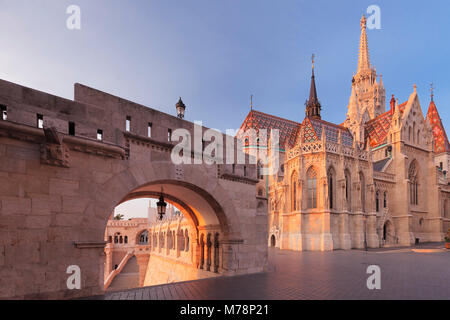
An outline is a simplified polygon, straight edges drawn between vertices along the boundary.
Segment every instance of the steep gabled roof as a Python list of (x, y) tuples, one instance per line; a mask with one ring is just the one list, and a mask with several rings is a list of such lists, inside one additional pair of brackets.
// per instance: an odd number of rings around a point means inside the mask
[(303, 142), (313, 142), (322, 139), (323, 130), (325, 130), (326, 137), (327, 141), (331, 142), (338, 143), (338, 137), (340, 131), (341, 133), (341, 139), (343, 144), (347, 146), (353, 146), (353, 138), (349, 130), (345, 127), (341, 125), (337, 125), (320, 119), (314, 119), (306, 117), (302, 125), (303, 131)]
[(430, 125), (432, 129), (433, 133), (434, 145), (434, 151), (438, 154), (446, 152), (450, 152), (450, 145), (443, 125), (436, 106), (432, 99), (427, 113), (426, 120)]
[[(392, 110), (386, 112), (367, 122), (365, 126), (366, 136), (371, 147), (375, 148), (386, 143), (387, 141), (387, 136), (390, 130), (393, 115)], [(398, 106), (401, 113), (403, 113), (408, 102), (406, 102)]]
[(295, 143), (295, 139), (300, 128), (301, 124), (297, 122), (285, 119), (255, 110), (251, 110), (242, 125), (239, 131), (237, 136), (250, 129), (253, 129), (259, 132), (259, 130), (266, 129), (268, 137), (270, 137), (270, 133), (272, 129), (278, 129), (280, 136), (280, 148), (284, 148), (287, 143), (290, 147)]

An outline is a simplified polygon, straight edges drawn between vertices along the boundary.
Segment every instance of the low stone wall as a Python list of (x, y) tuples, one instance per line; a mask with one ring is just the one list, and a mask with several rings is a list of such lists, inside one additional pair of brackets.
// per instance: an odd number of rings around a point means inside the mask
[(197, 269), (193, 266), (188, 264), (155, 254), (151, 254), (150, 257), (144, 282), (144, 286), (151, 286), (177, 282), (195, 280), (220, 276), (221, 275)]

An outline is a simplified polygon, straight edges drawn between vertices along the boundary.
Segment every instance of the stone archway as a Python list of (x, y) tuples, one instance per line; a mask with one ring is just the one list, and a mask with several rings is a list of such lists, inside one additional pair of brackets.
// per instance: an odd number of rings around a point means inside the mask
[[(225, 190), (217, 183), (212, 183), (204, 173), (202, 166), (191, 166), (189, 173), (196, 177), (188, 182), (174, 178), (171, 174), (170, 164), (159, 164), (155, 167), (151, 164), (127, 170), (113, 177), (102, 186), (104, 190), (100, 194), (106, 198), (97, 200), (101, 203), (91, 203), (86, 212), (92, 212), (92, 206), (98, 207), (105, 205), (104, 202), (119, 204), (131, 200), (141, 198), (159, 198), (162, 189), (166, 201), (177, 206), (190, 223), (191, 227), (195, 232), (192, 236), (195, 251), (193, 264), (201, 269), (206, 269), (206, 251), (202, 260), (202, 246), (200, 236), (200, 230), (207, 228), (209, 230), (216, 230), (222, 242), (226, 243), (231, 239), (230, 235), (241, 239), (240, 223), (231, 199), (227, 199)], [(223, 270), (230, 261), (224, 254), (217, 263), (217, 268)], [(115, 202), (111, 196), (120, 197), (120, 201)], [(262, 209), (259, 202), (257, 212)], [(128, 194), (123, 195), (128, 190)]]

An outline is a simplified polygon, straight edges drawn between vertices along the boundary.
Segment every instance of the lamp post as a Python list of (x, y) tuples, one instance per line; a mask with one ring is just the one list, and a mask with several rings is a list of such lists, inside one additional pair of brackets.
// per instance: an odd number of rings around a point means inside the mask
[(184, 119), (185, 111), (186, 107), (181, 98), (180, 96), (180, 98), (177, 104), (176, 103), (177, 116), (178, 118), (183, 119)]
[(162, 221), (164, 216), (166, 212), (167, 204), (164, 200), (163, 191), (162, 187), (161, 189), (161, 194), (158, 202), (157, 203), (157, 211), (159, 216), (159, 220)]

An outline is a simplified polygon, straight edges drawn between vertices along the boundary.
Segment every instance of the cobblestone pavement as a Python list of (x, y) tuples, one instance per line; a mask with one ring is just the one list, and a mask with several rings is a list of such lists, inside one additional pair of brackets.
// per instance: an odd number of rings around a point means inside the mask
[[(126, 299), (139, 300), (143, 299), (162, 300), (273, 300), (324, 299), (450, 299), (450, 251), (443, 249), (442, 243), (411, 248), (381, 249), (365, 251), (304, 252), (282, 251), (273, 249), (269, 250), (270, 271), (265, 273), (233, 277), (224, 277), (135, 289), (126, 291), (109, 293), (96, 299), (119, 300)], [(369, 265), (378, 265), (381, 269), (381, 290), (368, 290), (366, 284), (368, 276), (366, 272)]]

